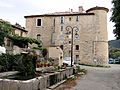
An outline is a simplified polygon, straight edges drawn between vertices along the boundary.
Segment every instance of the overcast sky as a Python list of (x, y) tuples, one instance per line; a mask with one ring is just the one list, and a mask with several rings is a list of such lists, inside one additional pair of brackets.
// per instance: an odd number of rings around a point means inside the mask
[[(32, 15), (41, 14), (57, 12), (64, 11), (68, 11), (70, 7), (74, 11), (78, 11), (78, 7), (81, 6), (86, 10), (92, 7), (99, 6), (104, 7), (108, 7), (106, 8), (111, 9), (112, 7), (111, 1), (113, 0), (0, 0), (0, 19), (1, 19), (11, 22), (13, 24), (17, 23), (16, 22), (23, 26), (25, 26), (25, 21), (24, 16), (28, 15)], [(112, 34), (113, 26), (114, 24), (110, 22), (109, 22), (110, 20), (109, 19), (111, 15), (111, 12), (108, 13), (108, 38), (109, 40), (113, 40), (114, 39), (114, 35)]]

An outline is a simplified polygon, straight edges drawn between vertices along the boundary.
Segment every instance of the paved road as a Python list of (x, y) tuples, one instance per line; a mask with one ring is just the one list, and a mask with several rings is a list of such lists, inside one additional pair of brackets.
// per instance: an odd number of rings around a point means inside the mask
[(82, 66), (82, 68), (86, 68), (88, 71), (87, 75), (83, 76), (81, 79), (76, 81), (77, 83), (77, 85), (69, 90), (120, 90), (120, 65), (111, 65), (111, 68), (101, 68)]

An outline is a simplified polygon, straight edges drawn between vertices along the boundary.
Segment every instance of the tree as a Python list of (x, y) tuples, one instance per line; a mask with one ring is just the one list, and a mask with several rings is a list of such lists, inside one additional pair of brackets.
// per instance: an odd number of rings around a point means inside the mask
[(114, 48), (110, 50), (109, 55), (110, 58), (116, 58), (120, 57), (120, 49), (116, 48)]
[(0, 21), (0, 45), (1, 47), (4, 43), (4, 37), (8, 36), (11, 32), (12, 27), (11, 26), (8, 22), (2, 21)]
[(116, 28), (113, 30), (113, 32), (115, 35), (116, 39), (120, 39), (120, 0), (113, 0), (112, 2), (113, 6), (112, 10), (114, 10), (112, 12), (111, 21), (115, 23), (114, 27)]

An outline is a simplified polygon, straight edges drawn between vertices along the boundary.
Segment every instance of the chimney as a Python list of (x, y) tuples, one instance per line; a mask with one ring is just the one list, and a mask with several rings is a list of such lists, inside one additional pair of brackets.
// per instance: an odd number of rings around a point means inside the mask
[(71, 9), (71, 13), (73, 13), (73, 9)]
[(79, 6), (79, 13), (82, 13), (84, 11), (83, 6)]

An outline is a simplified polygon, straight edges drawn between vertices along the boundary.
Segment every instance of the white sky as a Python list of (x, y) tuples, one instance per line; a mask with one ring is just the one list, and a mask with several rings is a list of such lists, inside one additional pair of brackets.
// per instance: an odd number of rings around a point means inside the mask
[[(110, 9), (112, 8), (111, 1), (113, 0), (0, 0), (0, 19), (1, 19), (11, 22), (13, 24), (17, 23), (16, 22), (23, 26), (25, 26), (25, 21), (24, 16), (28, 15), (32, 15), (41, 14), (57, 12), (64, 11), (68, 11), (70, 7), (74, 11), (78, 11), (78, 7), (81, 6), (86, 10), (92, 7), (99, 6), (104, 7), (108, 7), (106, 8)], [(113, 34), (112, 33), (113, 29), (113, 25), (114, 25), (109, 19), (111, 15), (111, 12), (109, 12), (108, 15), (108, 39), (111, 40), (115, 39)]]

